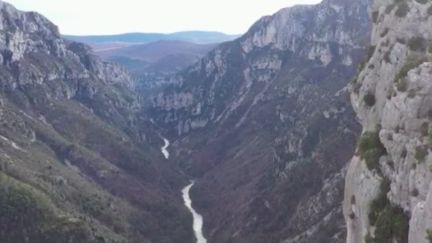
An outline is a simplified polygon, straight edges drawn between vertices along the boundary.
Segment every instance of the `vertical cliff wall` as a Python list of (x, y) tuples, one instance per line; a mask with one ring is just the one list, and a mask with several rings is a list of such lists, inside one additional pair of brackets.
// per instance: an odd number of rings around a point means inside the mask
[(432, 138), (432, 65), (431, 59), (432, 45), (432, 2), (425, 0), (374, 0), (371, 9), (371, 15), (374, 22), (371, 45), (368, 57), (357, 80), (353, 82), (351, 92), (352, 104), (363, 126), (363, 134), (359, 141), (356, 155), (352, 159), (346, 179), (344, 210), (348, 228), (347, 243), (370, 242), (400, 242), (425, 243), (431, 240), (428, 230), (432, 228), (432, 158), (431, 154)]

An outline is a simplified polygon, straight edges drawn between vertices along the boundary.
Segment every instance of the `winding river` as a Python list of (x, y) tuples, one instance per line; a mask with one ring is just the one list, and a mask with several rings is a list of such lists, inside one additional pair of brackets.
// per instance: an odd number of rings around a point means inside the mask
[[(196, 240), (197, 240), (196, 243), (207, 243), (207, 241), (203, 234), (202, 230), (203, 226), (203, 219), (202, 215), (198, 214), (192, 206), (192, 200), (190, 196), (190, 191), (193, 186), (194, 186), (194, 182), (192, 181), (189, 185), (182, 189), (182, 194), (185, 206), (186, 206), (191, 213), (193, 217), (193, 229)], [(164, 146), (161, 147), (161, 151), (163, 155), (168, 160), (170, 155), (168, 149), (170, 145), (169, 139), (163, 138), (164, 142)]]
[(203, 217), (195, 211), (193, 207), (192, 206), (192, 201), (190, 197), (190, 189), (193, 187), (194, 183), (193, 181), (192, 183), (185, 187), (182, 191), (182, 193), (185, 205), (193, 215), (193, 228), (195, 236), (197, 240), (196, 242), (199, 243), (207, 243), (207, 241), (203, 234), (202, 230), (203, 226)]
[(170, 145), (170, 143), (168, 139), (164, 138), (163, 137), (164, 142), (164, 146), (162, 148), (161, 146), (161, 151), (165, 158), (168, 159), (169, 159), (169, 157), (170, 155), (168, 150), (167, 150)]

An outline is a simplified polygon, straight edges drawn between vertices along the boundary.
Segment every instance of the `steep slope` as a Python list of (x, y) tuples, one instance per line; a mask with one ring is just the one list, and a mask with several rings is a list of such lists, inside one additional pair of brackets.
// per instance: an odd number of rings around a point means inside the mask
[(432, 122), (432, 48), (432, 2), (417, 0), (375, 0), (371, 12), (374, 22), (370, 57), (352, 88), (352, 102), (363, 127), (363, 132), (356, 155), (351, 162), (346, 182), (344, 210), (348, 228), (347, 243), (363, 242), (374, 242), (378, 243), (395, 242), (426, 243), (432, 241), (432, 174), (431, 170), (432, 160), (431, 154)]
[(154, 147), (163, 141), (152, 131), (151, 125), (141, 121), (141, 102), (133, 90), (133, 81), (120, 67), (103, 62), (92, 54), (86, 45), (62, 40), (56, 26), (38, 14), (31, 12), (20, 12), (10, 5), (0, 1), (0, 211), (0, 242), (6, 243), (30, 242), (34, 243), (81, 242), (192, 242), (191, 217), (182, 204), (179, 185), (187, 183)]
[(312, 6), (298, 6), (282, 10), (274, 15), (262, 18), (243, 36), (237, 40), (222, 44), (195, 65), (169, 80), (170, 86), (152, 99), (154, 105), (148, 109), (150, 116), (175, 142), (172, 149), (177, 149), (174, 158), (191, 176), (200, 178), (192, 190), (192, 196), (198, 210), (204, 217), (205, 233), (210, 242), (344, 242), (344, 223), (341, 207), (343, 195), (344, 169), (354, 149), (359, 127), (349, 103), (346, 85), (356, 72), (356, 66), (363, 58), (369, 38), (368, 1), (327, 0), (320, 4)]

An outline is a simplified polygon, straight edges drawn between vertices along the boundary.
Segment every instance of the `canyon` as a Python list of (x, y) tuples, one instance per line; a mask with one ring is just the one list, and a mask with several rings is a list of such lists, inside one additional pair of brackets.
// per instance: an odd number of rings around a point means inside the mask
[[(243, 36), (229, 37), (229, 41), (204, 47), (175, 42), (143, 43), (141, 56), (151, 55), (154, 48), (158, 50), (192, 48), (193, 61), (165, 72), (138, 79), (130, 74), (136, 66), (123, 66), (103, 60), (111, 53), (94, 52), (88, 45), (75, 42), (89, 37), (63, 37), (56, 26), (40, 14), (20, 11), (0, 0), (0, 241), (6, 243), (108, 242), (171, 243), (330, 243), (428, 243), (432, 241), (431, 150), (432, 132), (432, 31), (432, 1), (425, 0), (325, 0), (315, 5), (301, 5), (283, 9), (272, 15), (261, 17)], [(117, 53), (138, 54), (128, 47)], [(103, 36), (93, 40), (125, 37)], [(141, 72), (148, 73), (147, 67), (139, 65)]]

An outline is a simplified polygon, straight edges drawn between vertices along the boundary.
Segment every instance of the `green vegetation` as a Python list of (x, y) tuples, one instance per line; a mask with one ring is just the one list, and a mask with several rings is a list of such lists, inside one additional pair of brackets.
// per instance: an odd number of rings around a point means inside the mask
[[(47, 216), (44, 212), (46, 205), (32, 193), (29, 187), (15, 183), (12, 179), (3, 174), (0, 174), (0, 180), (1, 184), (0, 193), (0, 239), (10, 242), (24, 242), (22, 238), (26, 235), (34, 236), (39, 234), (40, 229), (39, 225), (45, 221)], [(24, 231), (26, 234), (22, 235)]]
[(376, 229), (375, 233), (374, 242), (379, 243), (392, 243), (396, 242), (399, 243), (403, 243), (408, 242), (409, 218), (401, 208), (388, 204), (381, 213), (376, 223)]
[(368, 217), (371, 225), (375, 225), (380, 214), (384, 209), (388, 203), (387, 194), (390, 190), (390, 183), (388, 180), (384, 179), (381, 182), (379, 195), (371, 202), (370, 207), (370, 211)]
[(409, 11), (409, 7), (408, 3), (404, 2), (400, 2), (402, 3), (399, 3), (397, 9), (395, 13), (396, 16), (401, 18), (406, 17)]
[(375, 52), (376, 48), (376, 46), (370, 46), (368, 50), (367, 59), (368, 62)]
[(411, 194), (413, 197), (417, 197), (419, 194), (419, 192), (417, 188), (414, 188), (411, 193)]
[(428, 143), (429, 147), (432, 147), (432, 129), (430, 129), (429, 132), (428, 139)]
[(369, 170), (378, 169), (379, 169), (379, 158), (387, 153), (387, 152), (385, 148), (381, 142), (379, 138), (378, 132), (365, 132), (361, 137), (359, 141), (358, 148), (358, 152), (361, 158), (364, 159)]
[(372, 57), (376, 49), (376, 46), (370, 46), (367, 53), (365, 60), (363, 62), (359, 63), (358, 67), (358, 71), (359, 71), (363, 70), (367, 63)]
[(420, 132), (423, 137), (425, 137), (429, 135), (429, 124), (428, 122), (424, 122), (424, 124), (423, 122), (420, 128)]
[(0, 172), (0, 239), (2, 239), (2, 243), (30, 242), (35, 243), (76, 242), (98, 242), (90, 240), (90, 235), (84, 223), (77, 219), (73, 219), (65, 217), (58, 217), (54, 214), (56, 210), (45, 195), (30, 186), (20, 182)]
[(385, 13), (388, 14), (393, 10), (396, 5), (397, 4), (391, 4), (387, 6), (385, 10)]
[(417, 67), (421, 64), (422, 64), (424, 60), (422, 59), (417, 59), (413, 57), (409, 57), (411, 58), (408, 58), (406, 63), (405, 64), (400, 70), (396, 76), (394, 81), (396, 84), (397, 88), (400, 92), (404, 92), (407, 91), (408, 87), (408, 85), (405, 79), (407, 76), (409, 71)]
[(355, 82), (357, 83), (353, 84), (353, 92), (357, 94), (358, 94), (362, 85), (360, 82)]
[(365, 237), (365, 242), (368, 243), (374, 243), (374, 238), (370, 235), (369, 231), (368, 233)]
[(367, 106), (371, 107), (375, 105), (376, 101), (375, 95), (369, 92), (369, 93), (366, 94), (363, 98), (363, 100)]
[(428, 229), (426, 232), (426, 236), (427, 234), (426, 239), (431, 243), (432, 243), (432, 229)]
[(385, 54), (383, 59), (387, 62), (385, 63), (391, 63), (391, 57), (390, 59), (391, 53), (392, 50), (390, 48)]
[(415, 158), (416, 158), (418, 162), (424, 162), (426, 157), (428, 154), (428, 148), (425, 146), (418, 146), (417, 148), (416, 146), (416, 151)]
[(408, 47), (413, 51), (425, 51), (426, 49), (426, 40), (422, 37), (412, 37), (408, 42)]
[(385, 37), (387, 35), (390, 30), (389, 28), (385, 28), (384, 30), (380, 35), (381, 37)]
[(404, 78), (400, 79), (399, 79), (396, 84), (397, 90), (401, 92), (406, 92), (408, 88), (408, 84), (406, 79)]
[(427, 9), (427, 13), (430, 15), (432, 15), (432, 6), (431, 6)]
[(409, 218), (405, 212), (399, 207), (392, 205), (387, 198), (387, 192), (390, 190), (388, 181), (384, 179), (381, 183), (380, 189), (380, 193), (376, 199), (371, 203), (370, 208), (369, 218), (370, 224), (376, 226), (375, 234), (373, 237), (369, 234), (366, 236), (365, 241), (371, 243), (406, 243), (408, 240)]
[(372, 14), (372, 19), (373, 23), (377, 23), (378, 21), (379, 15), (379, 11), (374, 11)]

